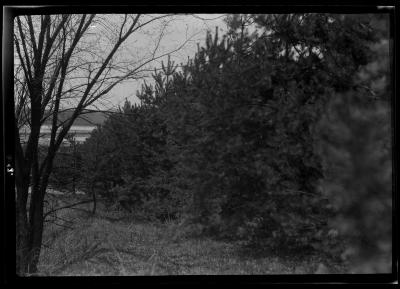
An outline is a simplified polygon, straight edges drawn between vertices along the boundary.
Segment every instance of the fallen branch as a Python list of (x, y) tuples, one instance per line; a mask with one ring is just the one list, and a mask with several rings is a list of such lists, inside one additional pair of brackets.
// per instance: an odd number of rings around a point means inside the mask
[(70, 229), (74, 229), (74, 227), (69, 226), (61, 224), (59, 224), (55, 222), (49, 222), (52, 224), (62, 227)]
[(71, 208), (78, 205), (88, 203), (93, 202), (93, 200), (84, 200), (86, 201), (82, 201), (77, 203), (67, 205), (62, 207), (56, 208), (47, 212), (43, 215), (43, 219), (44, 219), (49, 215), (52, 213), (54, 213), (56, 211), (68, 208)]
[[(78, 205), (88, 203), (93, 202), (92, 198), (91, 200), (86, 200), (72, 204), (67, 205), (62, 207), (59, 207), (47, 212), (43, 215), (43, 219), (44, 219), (49, 215), (54, 212), (59, 210), (68, 208), (71, 209), (81, 210), (86, 212), (90, 212), (84, 209), (77, 208), (73, 208)], [(98, 201), (103, 201), (108, 199), (105, 198), (100, 198), (102, 199), (98, 199)]]
[(75, 210), (76, 210), (84, 212), (90, 214), (91, 212), (90, 211), (86, 209), (80, 208), (79, 208), (72, 207), (68, 209)]
[[(65, 223), (69, 223), (72, 224), (75, 222), (72, 220), (73, 221), (69, 220), (56, 216), (57, 215), (51, 217), (55, 218), (53, 219), (58, 219), (65, 222)], [(46, 220), (48, 221), (44, 221), (46, 222), (50, 222), (50, 220)]]

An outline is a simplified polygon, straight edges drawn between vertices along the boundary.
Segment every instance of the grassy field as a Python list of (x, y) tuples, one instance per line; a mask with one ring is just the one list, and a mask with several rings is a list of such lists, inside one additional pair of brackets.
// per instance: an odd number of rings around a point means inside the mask
[[(39, 266), (40, 275), (80, 276), (131, 275), (191, 275), (284, 274), (341, 273), (347, 272), (345, 266), (314, 253), (298, 252), (297, 256), (280, 254), (272, 252), (262, 254), (243, 248), (237, 243), (219, 241), (199, 236), (194, 237), (188, 228), (178, 222), (156, 223), (139, 222), (128, 218), (121, 219), (122, 213), (111, 213), (99, 204), (97, 214), (93, 216), (81, 210), (69, 209), (58, 211), (57, 225), (47, 221), (45, 229), (43, 246)], [(78, 208), (89, 210), (91, 206), (86, 204)]]

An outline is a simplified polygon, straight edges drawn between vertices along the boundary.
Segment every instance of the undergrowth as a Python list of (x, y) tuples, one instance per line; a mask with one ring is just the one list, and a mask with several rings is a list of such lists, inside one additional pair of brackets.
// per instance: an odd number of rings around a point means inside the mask
[(322, 255), (314, 252), (301, 252), (286, 254), (280, 252), (264, 250), (258, 251), (251, 248), (243, 248), (239, 243), (213, 239), (196, 235), (196, 228), (191, 227), (178, 220), (170, 220), (166, 222), (151, 222), (137, 221), (125, 214), (107, 211), (102, 205), (98, 206), (98, 211), (93, 217), (90, 213), (90, 205), (81, 206), (81, 210), (61, 210), (57, 216), (65, 220), (57, 225), (50, 222), (46, 223), (43, 246), (39, 266), (39, 275), (89, 276), (120, 275), (190, 275), (289, 274), (338, 273), (345, 273), (346, 267), (339, 262), (328, 259)]

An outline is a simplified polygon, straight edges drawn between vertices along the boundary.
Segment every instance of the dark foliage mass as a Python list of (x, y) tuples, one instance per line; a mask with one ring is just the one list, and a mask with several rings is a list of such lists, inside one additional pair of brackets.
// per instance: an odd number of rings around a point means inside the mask
[(355, 84), (366, 84), (373, 89), (373, 94), (367, 94), (363, 91), (357, 90), (335, 93), (329, 101), (326, 111), (319, 124), (318, 135), (321, 140), (319, 146), (320, 152), (324, 157), (324, 168), (326, 175), (324, 182), (324, 187), (338, 211), (335, 221), (335, 226), (350, 240), (350, 244), (343, 255), (353, 256), (353, 271), (359, 273), (367, 273), (372, 272), (383, 273), (391, 271), (392, 236), (392, 170), (391, 133), (390, 128), (391, 118), (389, 102), (391, 95), (391, 88), (389, 68), (389, 60), (388, 21), (383, 17), (374, 18), (376, 41), (370, 47), (370, 52), (375, 56), (368, 64), (359, 69), (352, 79)]
[[(204, 234), (239, 240), (244, 244), (267, 248), (301, 248), (328, 249), (333, 256), (339, 254), (335, 249), (335, 227), (341, 236), (348, 237), (352, 244), (342, 257), (353, 254), (359, 256), (359, 264), (365, 264), (366, 257), (385, 256), (391, 252), (391, 183), (390, 120), (388, 116), (389, 85), (387, 19), (376, 15), (297, 14), (293, 15), (236, 15), (226, 18), (230, 31), (221, 37), (208, 33), (206, 42), (186, 65), (178, 66), (170, 61), (153, 74), (154, 84), (145, 84), (137, 95), (142, 105), (132, 105), (127, 101), (119, 113), (115, 114), (96, 130), (83, 146), (84, 179), (92, 184), (103, 184), (102, 194), (113, 202), (136, 214), (162, 220), (181, 217), (191, 221)], [(391, 270), (385, 257), (375, 270), (380, 271)], [(354, 266), (354, 270), (361, 272), (367, 269)]]

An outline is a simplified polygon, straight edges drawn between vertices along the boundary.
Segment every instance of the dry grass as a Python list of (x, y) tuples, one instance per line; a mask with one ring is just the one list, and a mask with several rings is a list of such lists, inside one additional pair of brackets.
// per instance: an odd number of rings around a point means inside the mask
[(233, 243), (217, 241), (207, 238), (192, 238), (186, 227), (176, 222), (170, 222), (163, 224), (126, 222), (122, 221), (114, 222), (104, 218), (104, 212), (99, 212), (103, 217), (91, 217), (74, 210), (67, 210), (61, 214), (63, 218), (74, 219), (74, 228), (70, 229), (51, 225), (46, 226), (44, 241), (48, 244), (43, 247), (40, 259), (39, 270), (41, 275), (87, 276), (122, 275), (197, 275), (252, 274), (303, 274), (332, 272), (337, 273), (345, 273), (344, 268), (341, 264), (335, 264), (331, 262), (329, 266), (318, 256), (297, 257), (283, 256), (259, 256), (241, 251), (238, 245)]

